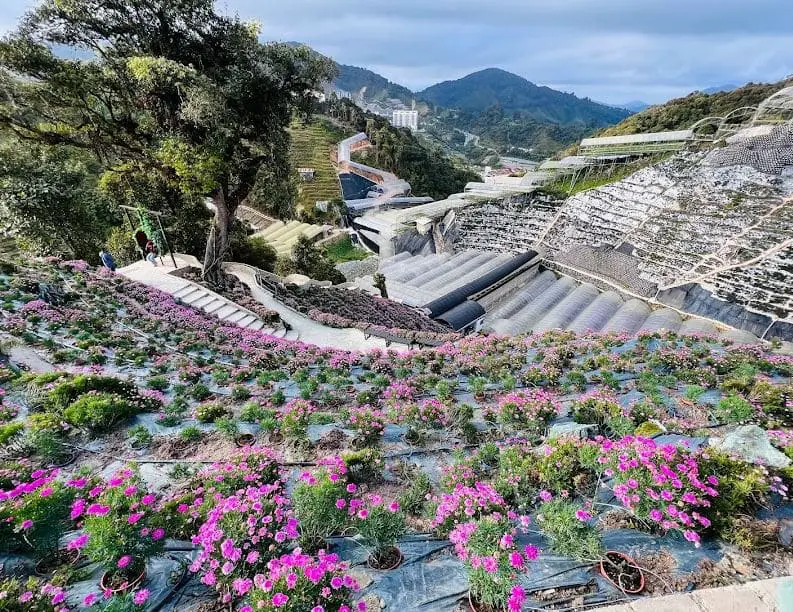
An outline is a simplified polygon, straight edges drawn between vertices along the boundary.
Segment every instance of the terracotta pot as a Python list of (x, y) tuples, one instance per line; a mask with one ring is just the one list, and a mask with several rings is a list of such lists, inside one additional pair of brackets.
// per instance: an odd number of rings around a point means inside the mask
[(367, 565), (372, 569), (380, 571), (390, 571), (400, 566), (404, 560), (404, 557), (401, 551), (398, 547), (392, 547), (398, 554), (396, 561), (389, 567), (377, 567), (373, 561), (373, 557), (371, 554), (367, 559)]
[(52, 463), (50, 467), (56, 468), (60, 468), (65, 467), (69, 465), (75, 461), (77, 454), (76, 452), (70, 452), (62, 458)]
[[(628, 556), (618, 551), (608, 551), (604, 554), (604, 558), (599, 561), (599, 571), (604, 578), (621, 591), (627, 594), (636, 594), (641, 592), (645, 586), (645, 578), (643, 572), (638, 566), (635, 560)], [(608, 556), (616, 557), (620, 560), (624, 561), (631, 565), (639, 575), (639, 584), (638, 588), (632, 589), (627, 589), (613, 580), (607, 573), (605, 569), (605, 564), (608, 564)]]
[(279, 432), (271, 432), (268, 437), (270, 443), (277, 444), (283, 442), (284, 438), (283, 434)]
[(252, 446), (255, 442), (255, 436), (249, 433), (246, 433), (235, 436), (235, 444), (239, 447), (247, 447)]
[(109, 572), (104, 572), (100, 580), (100, 586), (104, 592), (109, 590), (112, 593), (121, 593), (135, 589), (142, 584), (145, 579), (146, 573), (144, 569), (137, 578), (129, 581), (124, 585), (114, 588), (106, 586), (109, 582)]

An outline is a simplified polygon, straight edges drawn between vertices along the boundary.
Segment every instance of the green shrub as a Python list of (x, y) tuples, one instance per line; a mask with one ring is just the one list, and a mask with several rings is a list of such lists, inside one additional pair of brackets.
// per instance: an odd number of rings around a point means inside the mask
[(187, 442), (194, 442), (200, 440), (203, 436), (203, 431), (195, 426), (187, 426), (179, 432), (178, 436), (182, 441)]
[(313, 485), (302, 481), (295, 487), (292, 498), (293, 505), (296, 517), (299, 521), (301, 545), (312, 547), (316, 546), (318, 541), (334, 534), (340, 533), (348, 524), (348, 514), (346, 508), (339, 509), (336, 505), (337, 500), (346, 498), (345, 485), (340, 481), (333, 482), (323, 475)]
[(141, 407), (118, 395), (104, 392), (89, 392), (82, 396), (67, 407), (63, 413), (64, 420), (71, 425), (86, 428), (93, 432), (105, 432), (110, 430), (115, 424), (136, 414), (141, 411)]
[(147, 383), (147, 387), (154, 390), (163, 391), (167, 390), (170, 385), (169, 380), (164, 376), (153, 376), (148, 379)]
[(371, 555), (378, 564), (385, 561), (390, 550), (395, 546), (397, 541), (405, 532), (406, 527), (404, 514), (398, 510), (394, 511), (384, 504), (380, 504), (368, 509), (368, 515), (364, 518), (358, 518), (357, 524), (358, 530), (364, 541), (371, 549)]
[(23, 424), (18, 422), (8, 423), (9, 424), (0, 425), (0, 444), (5, 444), (11, 439), (21, 433), (24, 428)]
[(540, 505), (537, 516), (537, 524), (555, 553), (573, 558), (580, 561), (592, 562), (600, 558), (603, 548), (598, 530), (577, 517), (576, 513), (583, 510), (580, 505), (563, 500), (552, 500)]
[(754, 414), (754, 410), (750, 403), (742, 397), (735, 395), (731, 395), (721, 399), (715, 409), (715, 416), (720, 423), (736, 423), (745, 421), (751, 418)]
[(135, 448), (141, 448), (147, 446), (152, 442), (153, 438), (152, 434), (149, 431), (144, 425), (135, 425), (129, 429), (127, 433), (130, 441)]
[(341, 457), (347, 466), (348, 472), (347, 476), (350, 482), (357, 484), (377, 482), (382, 479), (383, 460), (380, 451), (375, 448), (366, 448), (356, 451), (345, 451), (341, 453)]
[(236, 421), (232, 417), (224, 416), (215, 420), (215, 427), (222, 435), (228, 439), (233, 440), (239, 432), (239, 427)]
[(432, 488), (430, 479), (428, 475), (421, 471), (410, 479), (407, 489), (401, 495), (399, 501), (401, 506), (404, 511), (411, 515), (418, 516), (422, 515), (426, 504), (426, 496), (431, 493)]
[(235, 385), (232, 389), (231, 394), (231, 398), (235, 401), (244, 401), (250, 398), (251, 394), (250, 390), (246, 386), (242, 385)]
[[(111, 377), (92, 375), (79, 375), (73, 378), (57, 384), (50, 392), (47, 401), (47, 408), (53, 410), (64, 410), (79, 398), (90, 392), (115, 395), (130, 400), (138, 398), (138, 391), (135, 385), (127, 381)], [(158, 407), (154, 405), (147, 409), (153, 410)]]
[(225, 405), (217, 403), (208, 403), (197, 406), (195, 410), (195, 418), (202, 423), (212, 423), (222, 417), (229, 416), (230, 412), (228, 408)]

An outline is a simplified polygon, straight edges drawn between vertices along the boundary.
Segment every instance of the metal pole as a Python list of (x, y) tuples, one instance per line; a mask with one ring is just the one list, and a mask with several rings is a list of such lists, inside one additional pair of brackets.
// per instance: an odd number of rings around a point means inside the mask
[(155, 215), (158, 221), (158, 225), (160, 229), (161, 235), (165, 244), (165, 245), (169, 252), (175, 269), (177, 269), (177, 266), (173, 252), (168, 243), (164, 228), (163, 228), (160, 215)]
[(145, 260), (138, 245), (134, 235), (135, 231), (134, 225), (131, 220), (127, 208), (122, 206), (121, 208), (128, 224), (130, 228), (131, 236), (135, 244), (136, 250), (143, 258)]

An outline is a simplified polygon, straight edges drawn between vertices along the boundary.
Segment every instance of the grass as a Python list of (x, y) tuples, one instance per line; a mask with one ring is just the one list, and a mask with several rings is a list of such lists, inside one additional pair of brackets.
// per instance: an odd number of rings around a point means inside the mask
[(596, 171), (588, 175), (584, 179), (576, 181), (571, 189), (570, 185), (571, 177), (563, 177), (543, 187), (544, 191), (551, 194), (556, 194), (563, 197), (569, 197), (582, 192), (594, 189), (617, 182), (646, 167), (660, 161), (668, 155), (662, 154), (648, 157), (633, 163), (617, 166), (611, 171), (605, 168), (601, 171)]
[(325, 250), (325, 255), (327, 259), (334, 263), (339, 263), (367, 259), (371, 254), (366, 250), (353, 245), (349, 236), (345, 236), (343, 240), (328, 246)]
[(298, 194), (296, 205), (297, 209), (312, 210), (317, 201), (326, 201), (342, 197), (336, 169), (331, 159), (331, 154), (339, 142), (351, 134), (335, 126), (326, 119), (319, 118), (307, 124), (294, 121), (289, 130), (291, 138), (290, 159), (293, 168), (308, 167), (316, 169), (314, 181), (299, 183)]

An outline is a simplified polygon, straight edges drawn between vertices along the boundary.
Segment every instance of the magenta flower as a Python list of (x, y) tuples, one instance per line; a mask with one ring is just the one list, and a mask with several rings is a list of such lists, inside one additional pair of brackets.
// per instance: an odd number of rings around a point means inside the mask
[(131, 563), (132, 559), (130, 555), (124, 555), (118, 560), (117, 565), (118, 569), (123, 569), (127, 567)]
[(133, 601), (135, 605), (142, 605), (149, 599), (150, 593), (148, 589), (142, 589), (134, 593), (133, 597)]
[(289, 599), (288, 596), (282, 593), (277, 593), (273, 595), (272, 602), (273, 606), (278, 607), (285, 606)]

